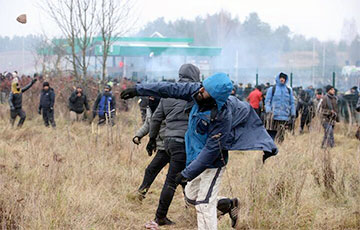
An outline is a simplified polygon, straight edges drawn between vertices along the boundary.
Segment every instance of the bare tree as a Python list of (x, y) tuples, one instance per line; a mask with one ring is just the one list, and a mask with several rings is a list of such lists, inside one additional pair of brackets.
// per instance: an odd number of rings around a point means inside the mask
[(89, 59), (87, 56), (93, 47), (92, 46), (92, 39), (97, 29), (97, 24), (95, 23), (96, 9), (96, 0), (59, 0), (55, 2), (51, 0), (44, 0), (44, 4), (43, 9), (55, 22), (60, 29), (68, 44), (71, 49), (71, 54), (68, 59), (71, 63), (73, 68), (73, 72), (76, 79), (86, 78), (89, 64)]
[(135, 0), (101, 0), (100, 10), (98, 11), (97, 18), (97, 22), (99, 27), (102, 40), (102, 80), (104, 83), (107, 74), (106, 69), (107, 58), (108, 58), (111, 45), (116, 42), (118, 37), (123, 36), (134, 26), (136, 17), (132, 14), (132, 10), (135, 4)]

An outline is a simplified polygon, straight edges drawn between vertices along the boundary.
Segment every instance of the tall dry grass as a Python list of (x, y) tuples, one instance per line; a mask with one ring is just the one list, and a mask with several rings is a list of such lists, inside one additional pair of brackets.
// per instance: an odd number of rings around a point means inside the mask
[[(135, 131), (141, 124), (138, 108), (134, 104), (130, 112), (118, 114), (116, 126), (112, 128), (92, 126), (85, 123), (70, 124), (62, 114), (57, 114), (57, 129), (45, 128), (40, 117), (31, 112), (22, 129), (12, 129), (8, 122), (9, 112), (7, 106), (1, 106), (0, 111), (0, 225), (2, 229), (142, 229), (145, 222), (153, 219), (167, 168), (158, 176), (142, 204), (133, 199), (133, 195), (141, 182), (145, 168), (150, 161), (144, 149), (147, 142), (146, 138), (140, 147), (134, 146), (131, 141)], [(323, 150), (319, 148), (322, 136), (322, 129), (316, 124), (312, 131), (303, 135), (288, 136), (284, 144), (280, 146), (279, 156), (269, 158), (264, 166), (261, 161), (262, 154), (258, 152), (232, 152), (222, 183), (221, 195), (239, 198), (241, 203), (240, 216), (238, 229), (360, 229), (360, 159), (359, 142), (347, 134), (348, 127), (340, 124), (335, 131), (336, 147), (330, 150)], [(168, 216), (177, 223), (175, 227), (164, 229), (197, 229), (193, 218), (185, 209), (181, 190), (178, 188)], [(219, 221), (219, 229), (230, 229), (230, 222), (227, 215)]]

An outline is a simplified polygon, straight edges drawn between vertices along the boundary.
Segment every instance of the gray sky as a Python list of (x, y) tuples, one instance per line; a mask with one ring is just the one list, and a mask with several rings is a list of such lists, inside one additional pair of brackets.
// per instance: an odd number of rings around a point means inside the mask
[[(138, 0), (137, 6), (136, 10), (139, 16), (139, 26), (143, 26), (147, 22), (163, 16), (167, 20), (174, 20), (182, 17), (187, 19), (191, 19), (199, 15), (203, 16), (207, 14), (212, 14), (223, 9), (229, 11), (235, 16), (238, 16), (242, 22), (251, 12), (257, 12), (262, 21), (267, 22), (274, 28), (280, 25), (285, 25), (289, 26), (292, 32), (298, 34), (302, 34), (308, 37), (316, 37), (322, 40), (339, 40), (341, 37), (341, 32), (344, 20), (354, 18), (357, 23), (358, 32), (360, 32), (360, 0), (250, 0), (252, 1), (233, 0)], [(0, 21), (1, 35), (23, 35), (40, 33), (44, 30), (51, 35), (57, 34), (57, 29), (37, 6), (42, 0), (0, 0)], [(20, 13), (26, 13), (28, 16), (28, 23), (24, 26), (15, 20)]]

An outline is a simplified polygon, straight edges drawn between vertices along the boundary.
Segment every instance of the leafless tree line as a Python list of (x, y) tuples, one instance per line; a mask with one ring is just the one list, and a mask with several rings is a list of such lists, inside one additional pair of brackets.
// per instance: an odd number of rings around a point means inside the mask
[(49, 56), (54, 57), (54, 67), (56, 71), (61, 71), (59, 66), (63, 58), (71, 64), (73, 75), (78, 80), (87, 78), (89, 63), (90, 59), (88, 55), (93, 53), (96, 45), (93, 41), (93, 37), (100, 37), (101, 41), (98, 45), (102, 45), (102, 56), (101, 63), (102, 79), (104, 82), (107, 75), (106, 70), (106, 64), (109, 54), (111, 45), (116, 42), (116, 38), (123, 36), (132, 29), (136, 21), (132, 13), (136, 0), (60, 0), (56, 1), (48, 0), (43, 0), (43, 4), (40, 6), (49, 17), (55, 22), (62, 34), (62, 39), (49, 39), (44, 32), (44, 41), (39, 44), (38, 50), (47, 51), (51, 50), (51, 52), (40, 52), (39, 62), (43, 65), (49, 60)]

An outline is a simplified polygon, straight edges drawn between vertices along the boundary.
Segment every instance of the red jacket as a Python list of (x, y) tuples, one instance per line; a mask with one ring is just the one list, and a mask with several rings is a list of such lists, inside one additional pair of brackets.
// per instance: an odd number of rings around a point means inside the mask
[(262, 92), (256, 88), (254, 88), (256, 89), (252, 91), (249, 95), (247, 99), (250, 104), (254, 109), (258, 109), (259, 108), (259, 104), (262, 99)]

